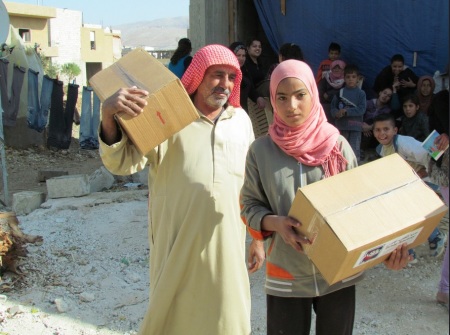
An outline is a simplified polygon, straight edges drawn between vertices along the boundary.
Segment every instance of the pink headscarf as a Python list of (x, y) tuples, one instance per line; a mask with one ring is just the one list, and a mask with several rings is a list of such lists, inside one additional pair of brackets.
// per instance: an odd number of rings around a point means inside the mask
[[(277, 66), (272, 74), (270, 84), (270, 97), (274, 112), (274, 121), (269, 129), (269, 133), (274, 142), (287, 154), (293, 157), (303, 164), (310, 166), (322, 166), (326, 177), (336, 174), (345, 170), (348, 163), (338, 148), (337, 141), (340, 132), (332, 125), (328, 123), (323, 109), (319, 99), (319, 95), (314, 76), (310, 68), (306, 63), (296, 60), (285, 60)], [(296, 78), (300, 80), (305, 84), (311, 96), (312, 102), (311, 111), (309, 116), (304, 123), (296, 127), (291, 127), (284, 123), (278, 115), (276, 104), (276, 93), (279, 83), (286, 78)]]
[(330, 65), (330, 69), (325, 75), (325, 77), (328, 82), (333, 88), (338, 89), (342, 87), (343, 87), (344, 83), (344, 72), (343, 72), (339, 75), (334, 74), (332, 70), (334, 67), (338, 66), (342, 69), (344, 69), (346, 65), (344, 61), (340, 60), (334, 60)]
[(182, 77), (181, 81), (189, 95), (193, 95), (201, 83), (208, 68), (213, 65), (228, 65), (233, 67), (236, 71), (236, 77), (233, 89), (228, 100), (229, 104), (235, 107), (240, 107), (240, 85), (242, 78), (242, 73), (237, 59), (233, 52), (224, 46), (216, 44), (208, 45), (198, 50), (195, 54), (190, 64)]

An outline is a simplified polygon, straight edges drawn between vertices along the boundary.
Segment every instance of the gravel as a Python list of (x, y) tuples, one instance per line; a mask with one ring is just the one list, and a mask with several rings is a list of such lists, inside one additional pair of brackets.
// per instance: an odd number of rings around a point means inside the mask
[[(137, 333), (147, 307), (149, 282), (148, 268), (149, 252), (147, 237), (147, 213), (148, 193), (146, 188), (126, 191), (101, 192), (78, 198), (51, 199), (27, 216), (19, 216), (20, 226), (25, 233), (44, 237), (42, 245), (28, 245), (28, 257), (22, 259), (19, 267), (24, 273), (22, 277), (6, 272), (0, 281), (0, 287), (12, 287), (0, 293), (0, 335), (132, 335)], [(357, 286), (357, 307), (354, 334), (378, 335), (385, 334), (449, 334), (449, 310), (435, 302), (436, 287), (439, 279), (442, 257), (435, 259), (428, 257), (428, 245), (416, 247), (419, 262), (402, 271), (395, 272), (387, 270), (381, 264), (367, 271), (367, 278)], [(264, 270), (250, 276), (252, 292), (252, 319), (253, 335), (265, 334), (265, 311)], [(441, 227), (448, 231), (448, 216), (441, 223)]]

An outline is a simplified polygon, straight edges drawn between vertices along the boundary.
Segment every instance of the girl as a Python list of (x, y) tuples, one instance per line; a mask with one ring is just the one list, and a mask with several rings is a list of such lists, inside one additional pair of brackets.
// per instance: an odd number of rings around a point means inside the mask
[(327, 118), (330, 122), (334, 123), (334, 119), (331, 115), (330, 111), (331, 107), (330, 105), (334, 97), (345, 84), (344, 79), (344, 70), (346, 65), (344, 61), (336, 60), (331, 63), (330, 67), (330, 71), (324, 73), (323, 77), (318, 84), (318, 88), (320, 97), (320, 101), (322, 104), (326, 113)]
[(414, 137), (417, 141), (423, 142), (429, 134), (429, 129), (428, 118), (425, 113), (420, 112), (420, 104), (419, 99), (416, 95), (412, 94), (405, 97), (403, 101), (403, 110), (404, 114), (401, 120), (401, 126), (398, 134)]
[[(259, 240), (266, 240), (267, 263), (266, 267), (267, 319), (267, 335), (282, 334), (289, 335), (310, 334), (312, 307), (316, 314), (316, 335), (352, 334), (355, 309), (355, 289), (354, 284), (362, 279), (362, 275), (329, 286), (302, 250), (302, 245), (311, 243), (306, 237), (296, 233), (293, 228), (299, 227), (301, 223), (287, 216), (298, 187), (326, 178), (356, 166), (356, 158), (348, 142), (341, 136), (336, 128), (327, 122), (319, 97), (313, 73), (306, 63), (295, 60), (287, 60), (278, 65), (272, 75), (270, 85), (270, 96), (274, 111), (274, 121), (269, 130), (269, 135), (261, 137), (253, 142), (247, 155), (244, 186), (241, 191), (242, 214), (252, 236)], [(405, 266), (409, 259), (407, 248), (403, 245), (398, 247), (385, 263), (390, 269), (399, 269)], [(249, 262), (252, 266), (251, 271), (261, 268), (264, 257), (261, 257), (261, 242), (253, 242), (250, 247)]]

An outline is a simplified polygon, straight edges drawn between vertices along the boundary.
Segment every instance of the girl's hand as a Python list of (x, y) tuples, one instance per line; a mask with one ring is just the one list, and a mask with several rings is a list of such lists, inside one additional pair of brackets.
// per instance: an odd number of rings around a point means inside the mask
[(412, 260), (412, 256), (410, 255), (409, 254), (407, 244), (402, 244), (404, 245), (400, 245), (390, 254), (389, 258), (384, 261), (385, 266), (389, 269), (394, 270), (400, 270), (406, 267), (410, 260)]
[(285, 216), (268, 215), (263, 218), (261, 226), (263, 230), (269, 231), (273, 231), (280, 235), (286, 244), (291, 245), (295, 250), (299, 252), (303, 252), (303, 244), (311, 244), (312, 242), (305, 236), (297, 232), (295, 229), (300, 227), (302, 224), (293, 218)]
[(248, 264), (248, 269), (249, 273), (253, 273), (259, 270), (262, 266), (264, 262), (265, 258), (265, 252), (264, 248), (263, 241), (257, 240), (254, 239), (251, 243), (249, 247)]

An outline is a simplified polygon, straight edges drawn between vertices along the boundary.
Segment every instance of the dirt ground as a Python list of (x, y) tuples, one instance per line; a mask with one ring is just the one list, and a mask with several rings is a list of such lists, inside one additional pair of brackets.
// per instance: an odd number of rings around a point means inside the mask
[[(47, 201), (38, 209), (27, 215), (18, 217), (22, 229), (25, 233), (44, 236), (42, 245), (28, 245), (29, 256), (21, 260), (20, 269), (25, 273), (21, 276), (6, 272), (1, 278), (0, 285), (4, 290), (0, 292), (0, 335), (131, 335), (137, 333), (148, 303), (148, 265), (149, 251), (147, 237), (147, 211), (148, 189), (128, 189), (119, 181), (111, 190), (77, 198), (53, 199)], [(435, 302), (436, 287), (439, 279), (442, 257), (435, 259), (428, 256), (428, 245), (416, 247), (420, 262), (398, 272), (387, 271), (382, 264), (367, 271), (365, 280), (357, 286), (357, 307), (354, 334), (378, 335), (391, 334), (449, 334), (449, 310)], [(97, 151), (80, 151), (75, 138), (70, 150), (54, 152), (43, 148), (31, 148), (27, 150), (6, 149), (8, 172), (8, 182), (10, 197), (16, 192), (35, 190), (46, 191), (45, 183), (36, 182), (38, 170), (67, 170), (69, 174), (92, 173), (102, 165)], [(265, 311), (264, 270), (250, 276), (252, 295), (252, 328), (255, 335), (265, 334)], [(441, 222), (441, 227), (448, 232), (448, 217)]]

